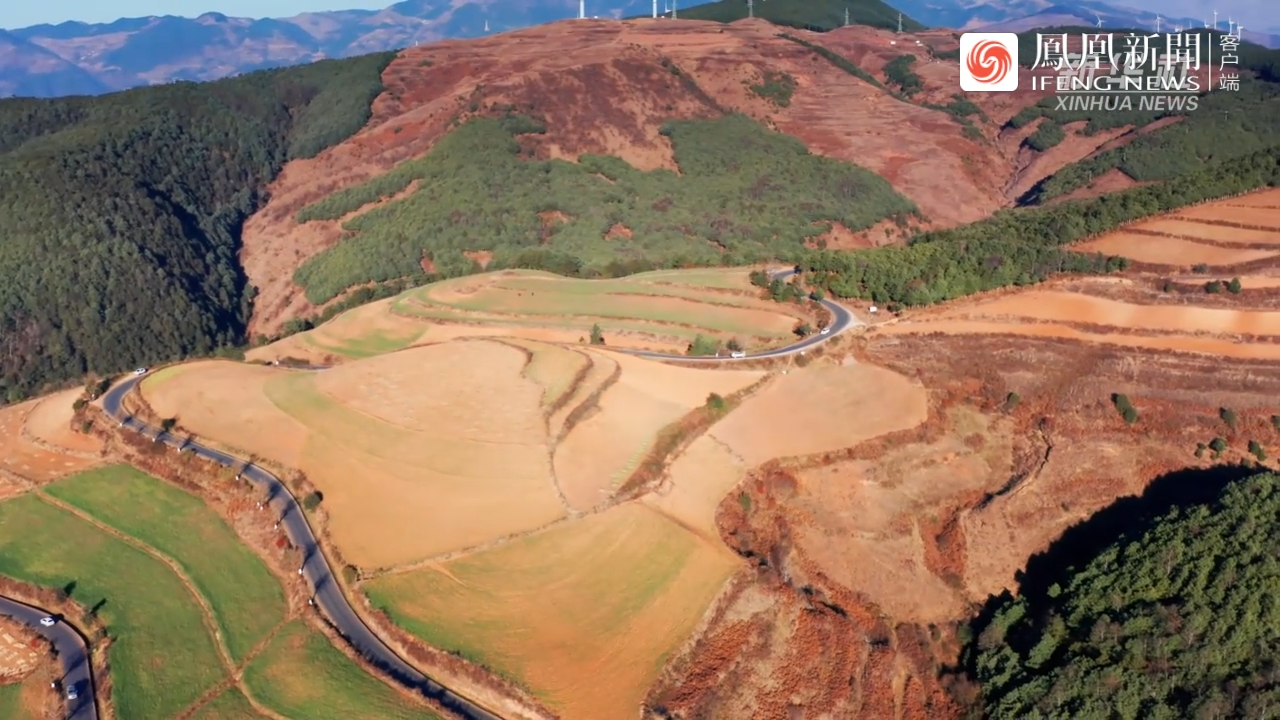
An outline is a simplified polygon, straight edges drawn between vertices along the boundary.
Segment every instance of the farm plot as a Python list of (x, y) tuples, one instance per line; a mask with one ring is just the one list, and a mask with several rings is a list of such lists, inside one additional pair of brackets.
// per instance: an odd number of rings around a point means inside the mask
[(850, 447), (865, 439), (915, 426), (927, 418), (926, 392), (897, 373), (873, 365), (849, 364), (840, 366), (815, 365), (791, 372), (773, 382), (712, 428), (710, 435), (721, 441), (750, 467), (778, 457), (807, 455)]
[(113, 696), (119, 717), (142, 720), (172, 717), (225, 677), (223, 666), (194, 596), (176, 575), (160, 561), (67, 512), (29, 495), (0, 503), (0, 574), (48, 587), (69, 589), (73, 598), (86, 607), (95, 607), (115, 639), (109, 651), (114, 689)]
[(1217, 204), (1227, 207), (1252, 207), (1280, 209), (1280, 189), (1271, 189), (1248, 194), (1244, 196), (1221, 201)]
[(362, 586), (376, 605), (385, 609), (397, 623), (432, 645), (461, 653), (525, 684), (567, 720), (631, 719), (666, 658), (688, 637), (703, 612), (738, 563), (719, 542), (709, 544), (643, 504), (627, 503), (488, 550), (443, 563), (440, 567), (381, 577)]
[(279, 410), (265, 394), (267, 382), (303, 372), (218, 360), (194, 362), (166, 369), (143, 380), (138, 387), (144, 399), (159, 416), (177, 418), (180, 427), (242, 453), (252, 453), (291, 467), (297, 467), (307, 435), (306, 427)]
[(31, 675), (21, 681), (0, 685), (0, 718), (7, 720), (43, 720), (49, 716), (42, 707), (48, 704), (51, 691), (42, 676)]
[(202, 707), (192, 716), (191, 720), (265, 720), (265, 716), (258, 713), (240, 690), (236, 687), (229, 687)]
[(595, 352), (584, 353), (591, 363), (588, 371), (572, 394), (559, 410), (550, 415), (548, 426), (549, 436), (553, 439), (559, 438), (572, 417), (581, 417), (583, 412), (578, 409), (604, 388), (606, 383), (620, 375), (620, 366), (607, 354)]
[(408, 699), (362, 670), (333, 647), (325, 637), (298, 619), (283, 628), (245, 671), (245, 681), (253, 696), (272, 709), (297, 720), (441, 720), (437, 714)]
[(669, 467), (669, 481), (655, 493), (644, 496), (642, 501), (700, 535), (711, 544), (720, 543), (719, 530), (715, 522), (716, 509), (725, 496), (742, 478), (748, 467), (743, 459), (710, 434), (704, 434), (696, 439)]
[[(33, 400), (0, 408), (0, 480), (6, 480), (2, 476), (7, 472), (25, 481), (39, 483), (47, 482), (98, 464), (99, 460), (79, 454), (66, 454), (41, 446), (24, 437), (24, 424), (28, 422), (30, 413), (40, 411), (38, 423), (33, 429), (49, 434), (49, 439), (39, 438), (52, 445), (57, 439), (69, 444), (73, 441), (55, 432), (56, 428), (42, 427), (49, 423), (48, 415), (56, 416), (59, 411), (54, 405), (41, 409), (46, 400)], [(28, 433), (32, 430), (33, 426), (27, 426)], [(86, 443), (81, 447), (94, 447)]]
[(1107, 234), (1100, 238), (1074, 246), (1070, 249), (1084, 253), (1100, 253), (1124, 257), (1134, 261), (1155, 265), (1174, 266), (1189, 266), (1201, 264), (1212, 266), (1229, 266), (1275, 256), (1278, 252), (1267, 250), (1224, 248), (1180, 239), (1119, 231)]
[(662, 429), (705, 402), (710, 392), (727, 396), (760, 379), (765, 373), (758, 371), (705, 370), (676, 367), (624, 355), (609, 354), (622, 370), (619, 379), (603, 393), (598, 402), (599, 411), (574, 427), (556, 447), (554, 467), (562, 491), (572, 508), (583, 510), (596, 506), (632, 472), (650, 449)]
[(1262, 343), (1243, 343), (1232, 340), (1204, 337), (1191, 337), (1174, 335), (1152, 336), (1116, 333), (1086, 332), (1060, 323), (948, 319), (885, 325), (872, 329), (873, 334), (899, 335), (921, 334), (1002, 335), (1064, 339), (1080, 342), (1159, 350), (1196, 353), (1244, 359), (1280, 359), (1280, 344)]
[(419, 340), (428, 329), (424, 323), (390, 313), (390, 307), (394, 297), (361, 306), (340, 314), (328, 322), (302, 336), (306, 342), (325, 352), (330, 352), (348, 358), (361, 358), (390, 352), (410, 346)]
[(143, 542), (179, 562), (210, 605), (233, 658), (238, 661), (279, 622), (285, 613), (284, 594), (278, 581), (226, 523), (196, 497), (125, 465), (115, 465), (80, 474), (48, 486), (47, 493), (88, 513), (106, 525)]
[(1160, 219), (1137, 224), (1131, 227), (1135, 230), (1144, 230), (1157, 233), (1163, 233), (1192, 241), (1203, 240), (1245, 245), (1280, 245), (1280, 231), (1253, 230), (1177, 219)]
[(1213, 204), (1185, 208), (1175, 212), (1176, 217), (1209, 222), (1224, 221), (1245, 225), (1254, 226), (1280, 231), (1280, 216), (1273, 208), (1263, 207), (1220, 207)]
[(1031, 291), (1002, 297), (948, 313), (953, 316), (1012, 316), (1038, 320), (1082, 323), (1140, 330), (1160, 330), (1190, 334), (1199, 333), (1237, 335), (1280, 335), (1280, 312), (1251, 311), (1196, 307), (1192, 306), (1139, 305), (1098, 297), (1058, 291)]
[(266, 386), (266, 394), (283, 411), (301, 423), (310, 433), (300, 466), (324, 493), (335, 540), (352, 562), (380, 568), (468, 546), (545, 524), (564, 514), (552, 484), (542, 403), (543, 389), (523, 375), (526, 358), (520, 350), (498, 342), (479, 340), (421, 347), (351, 363), (314, 375), (281, 376)]
[(73, 404), (81, 393), (81, 389), (75, 388), (43, 397), (39, 400), (26, 417), (24, 430), (38, 442), (42, 442), (58, 448), (63, 448), (74, 454), (99, 453), (103, 447), (103, 441), (94, 435), (72, 430)]
[(542, 407), (551, 408), (562, 402), (567, 394), (571, 392), (579, 378), (587, 373), (591, 366), (591, 359), (582, 352), (560, 346), (521, 339), (507, 339), (505, 343), (525, 349), (531, 353), (531, 357), (524, 371), (525, 375), (543, 388)]

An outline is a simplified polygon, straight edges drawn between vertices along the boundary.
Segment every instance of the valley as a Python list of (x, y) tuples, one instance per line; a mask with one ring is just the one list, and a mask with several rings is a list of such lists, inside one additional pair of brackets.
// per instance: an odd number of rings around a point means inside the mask
[[(848, 28), (834, 4), (779, 1), (770, 18), (737, 19), (738, 6), (709, 2), (683, 20), (582, 19), (201, 83), (173, 83), (96, 98), (2, 100), (0, 226), (12, 242), (0, 262), (0, 594), (48, 612), (87, 643), (82, 702), (105, 718), (566, 720), (839, 717), (957, 720), (989, 707), (1002, 719), (1047, 702), (1106, 703), (1104, 688), (1123, 685), (1125, 707), (1148, 707), (1135, 687), (1080, 668), (1094, 645), (1118, 652), (1100, 588), (1117, 582), (1108, 552), (1141, 546), (1145, 573), (1187, 543), (1216, 558), (1226, 537), (1246, 538), (1249, 587), (1275, 580), (1261, 545), (1275, 521), (1240, 498), (1270, 502), (1280, 440), (1280, 163), (1270, 51), (1250, 48), (1242, 92), (1215, 102), (1213, 116), (1056, 113), (1038, 92), (958, 93), (957, 34), (909, 23), (897, 34), (892, 7), (868, 2)], [(1245, 650), (1279, 622), (1272, 605), (1253, 607), (1228, 645), (1237, 666), (1180, 672), (1177, 682), (1208, 697), (1194, 707), (1246, 715), (1275, 693), (1275, 673)], [(0, 616), (0, 715), (33, 718), (68, 703), (48, 644)], [(1151, 628), (1180, 637), (1179, 612), (1202, 619), (1237, 605), (1221, 562), (1201, 562), (1193, 599), (1162, 585)], [(1076, 618), (1056, 598), (1094, 609)]]

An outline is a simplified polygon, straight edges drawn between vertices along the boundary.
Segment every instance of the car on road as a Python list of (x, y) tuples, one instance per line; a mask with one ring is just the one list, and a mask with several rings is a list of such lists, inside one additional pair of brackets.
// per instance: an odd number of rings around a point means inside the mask
[(66, 694), (67, 699), (73, 701), (78, 698), (78, 693), (75, 683), (68, 686)]
[(744, 351), (735, 351), (731, 353), (731, 358), (744, 358), (746, 354)]
[(49, 616), (43, 618), (39, 621), (42, 626), (46, 627), (50, 627), (54, 625), (56, 621), (53, 617), (47, 617)]
[(825, 327), (821, 329), (820, 334), (822, 335), (826, 335), (830, 333), (831, 328), (829, 327)]
[(134, 370), (133, 374), (138, 376), (143, 375), (148, 372), (148, 368), (144, 367), (141, 367)]

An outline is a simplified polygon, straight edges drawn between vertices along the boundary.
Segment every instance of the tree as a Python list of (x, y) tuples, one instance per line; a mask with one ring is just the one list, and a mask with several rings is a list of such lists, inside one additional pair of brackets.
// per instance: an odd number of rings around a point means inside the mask
[(1227, 442), (1222, 437), (1215, 437), (1209, 442), (1209, 447), (1215, 454), (1215, 456), (1219, 456), (1227, 450), (1228, 446)]
[(593, 324), (590, 334), (590, 343), (593, 345), (605, 345), (605, 341), (603, 337), (602, 330), (598, 324)]
[(825, 298), (825, 292), (820, 288), (814, 288), (809, 294), (810, 299), (816, 302), (822, 302)]
[(1251, 439), (1248, 443), (1248, 451), (1260, 462), (1265, 462), (1267, 459), (1267, 454), (1261, 444), (1256, 441)]
[(1206, 293), (1213, 294), (1217, 294), (1222, 291), (1223, 285), (1221, 281), (1217, 280), (1213, 280), (1206, 283), (1204, 287)]
[(1011, 410), (1017, 407), (1021, 400), (1020, 394), (1012, 391), (1006, 395), (1005, 406), (1006, 410)]
[(743, 347), (737, 338), (732, 338), (727, 342), (725, 346), (728, 351), (732, 352), (738, 352), (743, 350)]
[(1219, 412), (1220, 418), (1232, 431), (1236, 430), (1238, 421), (1236, 413), (1231, 408), (1222, 407)]
[(177, 422), (176, 418), (166, 418), (161, 420), (160, 426), (161, 432), (171, 432), (176, 426)]
[(719, 342), (714, 338), (698, 334), (687, 348), (686, 354), (690, 356), (710, 356), (718, 354), (720, 347)]
[(319, 506), (323, 499), (323, 495), (318, 489), (307, 494), (302, 501), (303, 508), (308, 511), (312, 511)]
[(1227, 290), (1233, 294), (1240, 294), (1242, 290), (1241, 282), (1239, 277), (1233, 277), (1227, 284)]
[(812, 333), (812, 329), (809, 323), (802, 321), (796, 325), (792, 332), (800, 338), (806, 337)]
[(717, 393), (710, 393), (707, 398), (705, 403), (706, 407), (715, 412), (723, 411), (727, 406), (726, 399)]

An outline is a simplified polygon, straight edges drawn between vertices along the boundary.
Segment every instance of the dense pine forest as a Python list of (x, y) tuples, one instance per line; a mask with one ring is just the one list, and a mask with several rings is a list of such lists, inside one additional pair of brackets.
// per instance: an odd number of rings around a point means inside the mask
[(660, 132), (669, 137), (680, 172), (638, 170), (616, 157), (583, 155), (578, 162), (527, 160), (516, 135), (545, 131), (537, 121), (516, 116), (471, 119), (441, 139), (428, 153), (366, 183), (341, 191), (301, 210), (298, 221), (336, 219), (418, 182), (413, 194), (357, 215), (343, 226), (355, 236), (306, 262), (294, 275), (313, 303), (325, 302), (353, 285), (391, 280), (421, 272), (424, 257), (430, 261), (438, 278), (470, 273), (481, 269), (468, 253), (492, 252), (489, 268), (521, 267), (589, 277), (613, 276), (662, 267), (753, 263), (795, 252), (834, 221), (856, 231), (889, 217), (904, 221), (918, 210), (886, 181), (866, 168), (811, 154), (798, 139), (769, 130), (743, 115), (731, 115), (711, 121), (669, 121)]
[(1173, 720), (1184, 718), (1273, 718), (1280, 706), (1280, 553), (1280, 474), (1260, 474), (1230, 483), (1216, 501), (1171, 511), (1144, 531), (1132, 530), (1040, 592), (1002, 598), (971, 628), (965, 663), (981, 685), (985, 718), (1099, 718)]
[(262, 191), (289, 159), (309, 157), (355, 133), (368, 119), (372, 100), (382, 91), (380, 74), (394, 55), (386, 53), (255, 73), (207, 84), (181, 82), (91, 98), (0, 100), (0, 346), (0, 402), (12, 401), (91, 371), (105, 373), (156, 360), (210, 352), (243, 343), (251, 296), (237, 258), (241, 224), (262, 202)]

